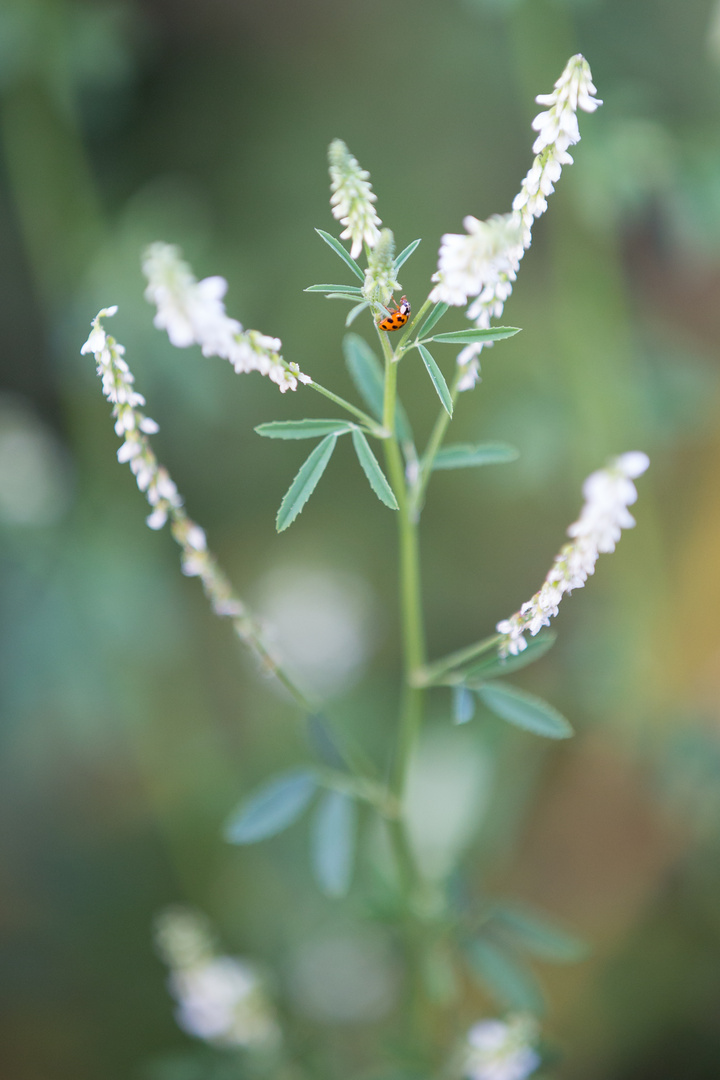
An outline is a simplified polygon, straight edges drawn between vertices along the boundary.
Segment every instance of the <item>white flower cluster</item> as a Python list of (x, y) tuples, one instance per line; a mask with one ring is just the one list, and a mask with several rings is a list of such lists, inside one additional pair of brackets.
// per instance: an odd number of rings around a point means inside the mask
[(125, 438), (117, 454), (120, 463), (127, 462), (136, 477), (139, 489), (144, 493), (153, 510), (145, 520), (151, 529), (162, 529), (170, 516), (173, 537), (182, 549), (182, 570), (188, 576), (199, 576), (215, 613), (235, 620), (236, 631), (242, 638), (246, 632), (247, 613), (241, 601), (234, 596), (229, 583), (208, 551), (204, 530), (187, 516), (183, 508), (183, 501), (167, 470), (159, 464), (147, 436), (159, 430), (156, 422), (142, 413), (139, 407), (146, 404), (144, 397), (134, 389), (134, 378), (124, 358), (124, 347), (107, 334), (101, 320), (115, 314), (118, 308), (114, 306), (100, 311), (93, 321), (91, 333), (80, 352), (94, 354), (105, 397), (112, 403), (116, 434)]
[[(489, 328), (491, 319), (500, 317), (517, 275), (520, 262), (531, 241), (531, 231), (534, 220), (547, 210), (547, 198), (561, 174), (562, 166), (574, 161), (566, 150), (580, 139), (576, 112), (578, 108), (590, 113), (603, 103), (593, 96), (596, 92), (587, 61), (578, 53), (570, 59), (551, 94), (538, 96), (535, 101), (548, 107), (533, 120), (532, 128), (539, 133), (532, 148), (536, 156), (518, 194), (513, 201), (511, 213), (481, 222), (470, 216), (463, 221), (467, 234), (445, 234), (442, 239), (437, 270), (432, 280), (437, 283), (429, 297), (435, 302), (441, 301), (454, 306), (464, 306), (470, 297), (477, 297), (468, 309), (467, 315), (479, 328)], [(483, 343), (474, 343), (461, 350), (457, 362), (467, 369), (459, 386), (461, 390), (469, 389), (477, 382), (479, 370), (477, 358), (483, 347)]]
[(369, 248), (374, 248), (379, 238), (378, 226), (382, 223), (373, 205), (377, 198), (369, 182), (369, 173), (361, 167), (342, 140), (336, 138), (330, 145), (328, 152), (331, 187), (331, 206), (333, 217), (346, 227), (340, 235), (340, 239), (352, 239), (351, 258), (358, 258), (364, 241)]
[(394, 263), (395, 246), (393, 232), (388, 229), (384, 229), (380, 232), (376, 248), (369, 253), (363, 288), (363, 294), (368, 301), (378, 301), (383, 305), (387, 303), (395, 290), (399, 289), (400, 285), (395, 276)]
[(595, 472), (586, 479), (583, 486), (585, 501), (580, 518), (566, 530), (572, 541), (561, 549), (540, 590), (511, 617), (498, 623), (496, 629), (502, 636), (499, 646), (500, 656), (516, 655), (528, 647), (524, 635), (527, 631), (533, 636), (556, 615), (563, 596), (582, 586), (593, 572), (600, 553), (613, 552), (623, 529), (632, 528), (636, 522), (627, 509), (637, 500), (637, 493), (633, 480), (643, 474), (649, 466), (649, 459), (645, 453), (636, 451), (626, 453), (611, 461), (606, 468)]
[(93, 353), (97, 364), (97, 373), (101, 376), (103, 392), (108, 401), (112, 403), (116, 434), (126, 440), (116, 453), (121, 463), (127, 462), (136, 478), (138, 486), (154, 509), (147, 519), (148, 525), (155, 530), (161, 528), (167, 520), (169, 512), (182, 506), (182, 500), (166, 469), (159, 464), (146, 436), (159, 430), (156, 422), (142, 413), (138, 407), (146, 405), (144, 397), (134, 389), (134, 378), (124, 358), (125, 348), (107, 335), (101, 320), (117, 313), (117, 305), (101, 310), (93, 321), (91, 333), (81, 350), (82, 354)]
[(463, 1077), (467, 1080), (526, 1080), (537, 1068), (540, 1063), (540, 1057), (533, 1045), (537, 1038), (537, 1025), (530, 1016), (519, 1015), (510, 1018), (505, 1022), (497, 1020), (486, 1020), (473, 1025), (468, 1034)]
[(278, 385), (281, 391), (296, 390), (298, 382), (311, 383), (311, 378), (301, 373), (297, 365), (286, 362), (279, 353), (281, 341), (252, 330), (244, 331), (240, 323), (226, 314), (223, 298), (227, 289), (227, 281), (218, 275), (197, 281), (178, 248), (173, 245), (157, 242), (148, 247), (143, 257), (143, 271), (148, 280), (145, 297), (158, 308), (153, 324), (166, 331), (172, 344), (181, 348), (195, 344), (200, 345), (205, 356), (217, 356), (228, 360), (238, 374), (257, 370)]
[(162, 913), (156, 921), (156, 942), (159, 953), (171, 969), (168, 988), (179, 1005), (175, 1015), (179, 1026), (186, 1032), (211, 1044), (226, 1047), (268, 1048), (278, 1043), (280, 1036), (278, 1025), (256, 969), (246, 961), (228, 956), (216, 955), (206, 920), (193, 911), (173, 908)]

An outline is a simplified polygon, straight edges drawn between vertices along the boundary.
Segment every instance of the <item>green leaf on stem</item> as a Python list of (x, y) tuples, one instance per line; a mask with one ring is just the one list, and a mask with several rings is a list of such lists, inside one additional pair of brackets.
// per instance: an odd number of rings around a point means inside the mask
[(482, 984), (502, 1006), (512, 1011), (540, 1014), (544, 1011), (543, 996), (534, 974), (527, 965), (498, 943), (483, 938), (472, 941), (467, 948), (467, 954), (472, 972)]
[(329, 434), (315, 448), (301, 467), (281, 503), (276, 520), (276, 528), (279, 533), (288, 527), (300, 513), (317, 485), (331, 457), (337, 441), (337, 434)]
[[(371, 412), (378, 420), (382, 421), (383, 415), (384, 387), (384, 374), (382, 366), (375, 353), (363, 338), (356, 334), (346, 334), (343, 340), (343, 349), (347, 367), (356, 388)], [(396, 408), (396, 429), (401, 442), (412, 443), (413, 439), (408, 419), (402, 404), (398, 400)]]
[(437, 453), (432, 466), (433, 470), (446, 470), (512, 462), (519, 457), (519, 451), (508, 443), (490, 443), (476, 444), (451, 444), (440, 449)]
[(323, 717), (318, 714), (311, 714), (306, 718), (308, 739), (313, 749), (321, 761), (326, 765), (336, 770), (348, 772), (349, 768), (334, 738), (332, 731)]
[(453, 404), (451, 395), (443, 375), (434, 359), (424, 345), (418, 344), (417, 346), (432, 382), (443, 406), (449, 415), (452, 417), (453, 411)]
[(503, 933), (507, 933), (514, 943), (539, 958), (558, 963), (575, 963), (587, 957), (589, 950), (588, 944), (575, 935), (568, 932), (546, 917), (520, 905), (512, 904), (496, 906), (493, 915), (493, 925), (497, 925)]
[(241, 845), (257, 842), (277, 834), (289, 827), (302, 813), (310, 801), (317, 785), (315, 774), (307, 769), (297, 769), (274, 778), (245, 800), (229, 817), (222, 832), (228, 842)]
[(355, 425), (349, 421), (326, 419), (301, 419), (303, 420), (270, 422), (258, 425), (254, 430), (261, 436), (273, 439), (295, 440), (320, 437), (332, 434), (342, 434), (351, 431)]
[(381, 501), (391, 509), (398, 510), (398, 504), (392, 490), (379, 465), (372, 451), (364, 434), (360, 430), (356, 429), (352, 432), (353, 444), (360, 464), (369, 482), (372, 489)]
[(354, 799), (342, 792), (331, 790), (323, 795), (316, 811), (311, 830), (312, 865), (316, 879), (323, 892), (332, 897), (341, 897), (347, 893), (350, 883), (354, 859), (357, 821), (357, 809)]
[(323, 230), (319, 229), (314, 229), (318, 234), (339, 256), (360, 280), (364, 282), (364, 276), (363, 271), (338, 240)]
[(477, 342), (487, 342), (496, 341), (511, 337), (520, 332), (520, 328), (508, 327), (495, 327), (487, 329), (477, 328), (445, 333), (436, 335), (429, 339), (439, 343), (458, 344), (467, 344)]
[(358, 296), (362, 294), (342, 292), (328, 293), (325, 298), (329, 300), (335, 299), (357, 303)]
[(395, 276), (398, 271), (407, 260), (414, 252), (421, 242), (421, 239), (417, 239), (407, 246), (396, 258), (393, 265), (393, 272)]
[(473, 695), (465, 686), (462, 685), (453, 687), (452, 696), (454, 722), (459, 725), (469, 722), (475, 714), (476, 708), (476, 703)]
[(347, 327), (351, 326), (359, 314), (370, 305), (366, 300), (352, 308), (345, 319), (345, 326)]
[(516, 655), (510, 655), (504, 658), (500, 657), (496, 650), (474, 664), (462, 673), (464, 685), (472, 690), (489, 679), (513, 673), (525, 667), (539, 659), (547, 653), (557, 640), (557, 634), (551, 630), (541, 630), (537, 635), (528, 639), (526, 649)]
[(475, 688), (486, 707), (498, 717), (520, 728), (548, 738), (557, 739), (568, 738), (574, 734), (572, 727), (565, 717), (551, 705), (542, 699), (504, 683), (495, 682), (487, 685), (481, 684)]
[(349, 285), (333, 284), (318, 284), (306, 288), (302, 291), (307, 292), (330, 293), (350, 293), (356, 296), (362, 296), (362, 288)]
[(449, 308), (449, 305), (443, 302), (438, 302), (431, 311), (417, 335), (418, 338), (423, 338), (430, 330), (443, 316)]

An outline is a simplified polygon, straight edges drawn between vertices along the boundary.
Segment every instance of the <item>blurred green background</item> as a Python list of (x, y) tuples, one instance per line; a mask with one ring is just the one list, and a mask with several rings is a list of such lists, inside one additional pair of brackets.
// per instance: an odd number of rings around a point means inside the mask
[[(717, 477), (720, 460), (720, 9), (710, 0), (154, 0), (132, 3), (0, 0), (1, 259), (0, 264), (0, 584), (1, 622), (0, 883), (1, 1075), (8, 1080), (205, 1080), (220, 1065), (175, 1027), (163, 967), (152, 951), (151, 920), (166, 903), (192, 903), (213, 918), (227, 948), (268, 965), (306, 1077), (340, 1077), (369, 1066), (362, 1016), (340, 1019), (303, 999), (306, 951), (339, 939), (360, 949), (373, 867), (361, 861), (351, 899), (340, 905), (320, 897), (308, 876), (304, 827), (254, 850), (227, 847), (219, 824), (252, 784), (309, 756), (294, 709), (253, 671), (226, 627), (211, 618), (197, 582), (182, 578), (169, 532), (151, 534), (130, 471), (115, 462), (117, 442), (91, 361), (78, 353), (99, 306), (120, 304), (113, 326), (161, 431), (155, 445), (239, 590), (274, 623), (298, 676), (328, 696), (328, 711), (382, 760), (395, 714), (399, 658), (394, 583), (394, 520), (370, 493), (348, 447), (341, 447), (309, 506), (288, 532), (276, 536), (273, 515), (308, 446), (262, 442), (251, 430), (260, 421), (334, 413), (307, 390), (281, 398), (268, 379), (235, 376), (226, 363), (172, 348), (153, 327), (138, 263), (143, 246), (156, 238), (180, 244), (198, 275), (225, 274), (230, 315), (283, 341), (283, 355), (346, 397), (354, 394), (339, 351), (346, 307), (302, 292), (308, 283), (337, 280), (338, 264), (312, 227), (331, 229), (325, 152), (339, 136), (371, 173), (380, 215), (402, 247), (420, 235), (424, 242), (403, 272), (403, 289), (418, 306), (426, 295), (442, 232), (459, 231), (463, 216), (506, 212), (530, 163), (535, 93), (548, 93), (572, 52), (588, 57), (604, 108), (580, 119), (582, 139), (535, 234), (503, 321), (524, 332), (483, 355), (483, 381), (458, 407), (452, 440), (504, 439), (523, 451), (513, 466), (436, 476), (427, 502), (422, 549), (430, 654), (435, 657), (486, 634), (536, 590), (580, 505), (580, 481), (613, 453), (643, 448), (653, 464), (639, 483), (638, 526), (559, 615), (559, 645), (517, 681), (554, 701), (578, 728), (576, 739), (556, 747), (482, 719), (456, 733), (443, 694), (431, 697), (427, 759), (476, 763), (478, 832), (465, 861), (471, 885), (527, 899), (573, 927), (594, 943), (589, 961), (540, 973), (550, 1000), (546, 1029), (560, 1054), (553, 1076), (567, 1080), (696, 1080), (720, 1076), (720, 504)], [(399, 389), (421, 435), (433, 423), (437, 400), (409, 358)], [(458, 1031), (493, 1007), (467, 993), (457, 1007)]]

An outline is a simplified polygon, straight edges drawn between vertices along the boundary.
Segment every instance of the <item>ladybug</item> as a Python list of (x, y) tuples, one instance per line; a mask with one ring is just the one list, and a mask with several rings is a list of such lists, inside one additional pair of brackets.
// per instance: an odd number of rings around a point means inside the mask
[(391, 331), (398, 330), (407, 323), (411, 313), (411, 306), (406, 296), (402, 296), (401, 301), (399, 306), (395, 306), (396, 309), (378, 323), (379, 329), (386, 331)]

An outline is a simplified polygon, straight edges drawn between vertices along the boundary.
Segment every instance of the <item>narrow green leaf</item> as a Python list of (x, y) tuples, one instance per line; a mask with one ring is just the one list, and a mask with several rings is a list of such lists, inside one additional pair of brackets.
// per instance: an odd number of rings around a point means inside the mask
[(328, 293), (325, 298), (328, 300), (339, 300), (348, 301), (353, 303), (357, 303), (360, 293), (338, 292), (331, 293)]
[(258, 425), (254, 430), (261, 436), (273, 439), (294, 440), (319, 437), (331, 434), (343, 434), (353, 429), (354, 425), (350, 422), (341, 420), (321, 419), (302, 419), (304, 420), (270, 422)]
[(368, 301), (364, 301), (351, 309), (346, 318), (345, 325), (347, 327), (351, 326), (359, 314), (369, 306)]
[(323, 474), (336, 445), (337, 435), (329, 434), (315, 448), (301, 467), (281, 503), (276, 520), (277, 532), (283, 531), (292, 523), (302, 510)]
[(328, 233), (320, 229), (314, 229), (318, 234), (339, 256), (360, 280), (364, 282), (364, 275), (361, 269), (340, 242)]
[[(382, 366), (375, 353), (363, 338), (356, 334), (346, 334), (343, 340), (343, 349), (347, 367), (357, 390), (374, 416), (381, 421), (383, 416), (384, 382), (384, 374)], [(398, 401), (396, 409), (396, 429), (401, 442), (412, 443), (413, 438), (408, 419), (402, 404)]]
[(356, 429), (352, 432), (353, 444), (360, 464), (374, 492), (383, 503), (392, 509), (397, 510), (398, 504), (392, 490), (379, 465), (372, 451), (364, 434), (360, 430)]
[(504, 683), (496, 682), (476, 687), (476, 691), (488, 709), (502, 719), (523, 729), (548, 738), (563, 739), (571, 736), (574, 732), (569, 722), (559, 711), (542, 699)]
[(453, 404), (451, 395), (444, 378), (437, 364), (425, 346), (418, 344), (417, 347), (443, 406), (449, 415), (452, 417), (453, 411)]
[(540, 1014), (545, 1010), (542, 993), (535, 977), (529, 967), (497, 943), (484, 939), (476, 939), (468, 946), (467, 955), (473, 973), (498, 1002), (502, 1006), (512, 1011)]
[(357, 296), (362, 295), (362, 289), (351, 285), (331, 284), (317, 284), (306, 288), (302, 291), (307, 292), (330, 293), (351, 293)]
[(313, 749), (322, 762), (331, 768), (341, 771), (349, 771), (348, 766), (342, 754), (335, 741), (332, 731), (323, 717), (319, 714), (311, 714), (306, 719), (308, 738)]
[(316, 788), (316, 778), (309, 769), (297, 769), (274, 778), (249, 797), (230, 815), (223, 829), (225, 840), (235, 844), (247, 844), (256, 842), (280, 833), (295, 821), (307, 806)]
[(557, 963), (570, 963), (577, 962), (585, 958), (589, 952), (588, 944), (575, 935), (567, 932), (545, 916), (517, 904), (498, 905), (493, 914), (493, 925), (498, 924), (502, 931), (507, 932), (513, 941), (535, 956)]
[(443, 302), (438, 302), (431, 311), (417, 335), (418, 338), (423, 338), (430, 330), (443, 316), (449, 308), (449, 305)]
[(515, 656), (510, 655), (505, 658), (501, 658), (496, 650), (474, 664), (462, 673), (464, 685), (473, 690), (487, 680), (515, 672), (527, 666), (544, 656), (554, 644), (557, 639), (557, 634), (551, 630), (541, 630), (536, 636), (528, 639), (526, 649)]
[(519, 458), (519, 451), (508, 444), (500, 443), (484, 443), (482, 444), (456, 444), (445, 446), (438, 451), (433, 464), (433, 470), (445, 470), (472, 467), (511, 462)]
[(313, 820), (311, 838), (312, 862), (315, 878), (323, 892), (332, 897), (341, 897), (348, 891), (353, 868), (356, 834), (357, 812), (354, 800), (346, 794), (331, 789), (322, 797)]
[(454, 687), (452, 692), (453, 704), (453, 719), (456, 724), (464, 724), (468, 722), (473, 718), (476, 708), (475, 696), (463, 685)]
[(520, 328), (508, 327), (495, 327), (487, 329), (476, 328), (439, 334), (429, 339), (441, 343), (466, 344), (476, 342), (488, 342), (501, 340), (513, 336), (520, 331)]
[(414, 252), (422, 241), (418, 239), (409, 244), (394, 260), (393, 269), (395, 276), (398, 271), (407, 260)]
[(347, 367), (357, 390), (370, 410), (377, 419), (382, 419), (383, 409), (384, 383), (383, 369), (375, 353), (363, 338), (356, 334), (346, 334), (343, 340), (343, 350)]

